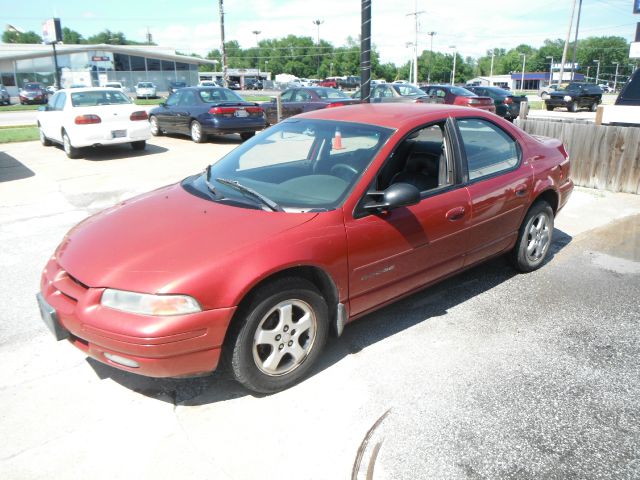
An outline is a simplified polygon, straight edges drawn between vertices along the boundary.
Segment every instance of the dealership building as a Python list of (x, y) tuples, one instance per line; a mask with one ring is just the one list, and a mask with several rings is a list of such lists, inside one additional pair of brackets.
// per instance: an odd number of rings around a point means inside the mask
[[(170, 81), (181, 81), (189, 85), (196, 85), (198, 81), (198, 65), (217, 65), (217, 61), (176, 54), (173, 49), (159, 46), (135, 45), (68, 45), (56, 44), (58, 70), (60, 74), (60, 82), (63, 89), (75, 85), (99, 86), (111, 81), (121, 82), (131, 93), (137, 83), (143, 81), (154, 82), (160, 91), (166, 91)], [(11, 95), (16, 96), (19, 89), (27, 82), (38, 82), (46, 86), (55, 84), (55, 63), (52, 45), (30, 44), (0, 44), (0, 81), (9, 91)]]

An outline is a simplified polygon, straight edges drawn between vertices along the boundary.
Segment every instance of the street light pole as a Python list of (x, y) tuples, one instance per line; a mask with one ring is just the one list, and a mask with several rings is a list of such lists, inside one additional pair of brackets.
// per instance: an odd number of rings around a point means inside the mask
[(614, 79), (614, 86), (613, 88), (615, 94), (617, 87), (617, 83), (618, 71), (619, 63), (617, 62), (615, 62), (616, 67)]
[(427, 83), (431, 83), (430, 77), (432, 68), (433, 56), (433, 37), (437, 32), (433, 31), (426, 33), (431, 37), (430, 42), (430, 52), (429, 63), (428, 74)]
[(221, 49), (223, 72), (223, 82), (225, 87), (228, 86), (228, 81), (227, 60), (225, 42), (224, 17), (224, 13), (223, 0), (219, 0), (219, 14), (220, 18), (221, 40)]
[(598, 84), (599, 82), (599, 76), (600, 64), (600, 60), (594, 60), (594, 64), (595, 62), (597, 65), (597, 69), (595, 83)]
[[(262, 32), (258, 30), (253, 30), (252, 32), (256, 37), (256, 48), (258, 48), (258, 35)], [(257, 50), (256, 55), (256, 62), (258, 71), (258, 75), (259, 77), (259, 72), (260, 62), (259, 53)]]
[(453, 46), (448, 47), (453, 49), (453, 67), (451, 79), (451, 85), (454, 85), (455, 83), (455, 76), (456, 64), (457, 50), (455, 45), (451, 45)]
[(492, 49), (491, 56), (490, 74), (489, 79), (489, 86), (492, 86), (492, 80), (494, 63), (495, 51), (495, 49)]
[(414, 47), (413, 64), (413, 82), (416, 86), (418, 82), (418, 74), (417, 76), (418, 68), (417, 54), (418, 46), (418, 16), (426, 11), (417, 11), (417, 0), (415, 0), (415, 8), (414, 12), (407, 14), (407, 16), (414, 16), (415, 22), (415, 39), (413, 43)]
[(320, 25), (324, 23), (324, 20), (317, 19), (311, 22), (317, 26), (317, 54), (318, 52), (317, 61), (317, 71), (319, 77), (320, 59)]
[(589, 71), (591, 67), (592, 66), (587, 66), (587, 71), (586, 80), (588, 83), (589, 79)]
[(526, 58), (526, 54), (522, 53), (518, 54), (521, 56), (523, 56), (523, 62), (521, 78), (521, 91), (525, 92), (524, 91), (524, 78), (525, 72)]
[(552, 84), (553, 82), (553, 56), (547, 56), (546, 59), (551, 59), (550, 66), (550, 75), (549, 84)]

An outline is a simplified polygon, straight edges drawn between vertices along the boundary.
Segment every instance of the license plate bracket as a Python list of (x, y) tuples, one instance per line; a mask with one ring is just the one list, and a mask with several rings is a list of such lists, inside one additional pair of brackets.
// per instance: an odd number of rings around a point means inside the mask
[(236, 110), (234, 114), (235, 114), (236, 117), (246, 117), (248, 116), (248, 112), (246, 110), (242, 109), (237, 109), (239, 110)]
[(115, 130), (111, 131), (112, 138), (119, 138), (126, 137), (126, 130)]
[(58, 341), (69, 338), (70, 332), (60, 324), (55, 309), (49, 305), (39, 292), (36, 296), (42, 320)]

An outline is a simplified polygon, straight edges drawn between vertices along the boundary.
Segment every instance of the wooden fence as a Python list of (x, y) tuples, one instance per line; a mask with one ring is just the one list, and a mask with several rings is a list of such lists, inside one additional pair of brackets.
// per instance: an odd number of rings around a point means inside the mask
[(620, 127), (573, 122), (536, 119), (516, 119), (516, 123), (528, 133), (561, 139), (568, 151), (571, 159), (571, 177), (576, 185), (618, 192), (640, 194), (640, 128), (630, 127)]

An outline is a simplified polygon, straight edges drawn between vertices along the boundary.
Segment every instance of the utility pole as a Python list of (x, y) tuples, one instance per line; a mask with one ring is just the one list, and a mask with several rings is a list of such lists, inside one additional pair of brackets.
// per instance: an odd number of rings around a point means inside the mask
[(219, 0), (219, 14), (220, 18), (221, 40), (221, 49), (223, 72), (223, 82), (225, 86), (228, 86), (228, 79), (227, 60), (225, 42), (224, 17), (223, 0)]
[(149, 27), (147, 27), (147, 31), (146, 36), (147, 44), (150, 45), (151, 45), (152, 41), (152, 34), (150, 32)]
[[(257, 51), (256, 54), (256, 63), (258, 71), (258, 76), (259, 78), (260, 70), (260, 64), (259, 51)], [(259, 48), (258, 36), (262, 32), (258, 30), (253, 30), (252, 32), (256, 37), (256, 48)]]
[(370, 103), (370, 98), (371, 64), (370, 58), (371, 48), (371, 0), (361, 0), (361, 90), (361, 101), (364, 103)]
[(582, 0), (579, 0), (579, 4), (578, 11), (576, 27), (574, 41), (572, 59), (572, 72), (571, 77), (572, 81), (575, 80), (576, 60), (577, 42), (580, 22), (581, 12)]
[(455, 85), (455, 76), (456, 64), (457, 50), (455, 45), (451, 45), (453, 46), (448, 47), (453, 49), (453, 66), (451, 78), (451, 85)]
[(431, 81), (430, 77), (432, 68), (433, 58), (433, 37), (437, 32), (433, 31), (426, 33), (431, 37), (430, 42), (430, 53), (429, 62), (428, 75), (427, 82), (429, 85)]
[(324, 20), (317, 19), (311, 22), (317, 26), (317, 55), (318, 53), (317, 60), (317, 73), (319, 77), (320, 59), (320, 25), (324, 23)]
[(415, 11), (407, 14), (406, 16), (414, 16), (415, 24), (415, 34), (414, 47), (413, 66), (414, 64), (413, 73), (413, 83), (417, 86), (418, 80), (418, 63), (417, 59), (418, 43), (418, 16), (426, 11), (417, 11), (417, 0), (415, 0)]
[(595, 83), (598, 84), (599, 82), (599, 76), (600, 64), (600, 60), (594, 60), (594, 63), (597, 63), (597, 69)]
[(616, 67), (614, 81), (614, 88), (613, 86), (614, 93), (616, 92), (617, 88), (617, 82), (618, 72), (619, 62), (615, 62)]
[(565, 42), (563, 52), (560, 68), (560, 74), (559, 83), (562, 83), (563, 79), (564, 71), (564, 66), (566, 62), (567, 56), (568, 46), (570, 38), (574, 15), (575, 12), (576, 0), (573, 0), (573, 5), (569, 25)]
[(549, 84), (551, 85), (553, 82), (553, 56), (547, 56), (546, 59), (550, 59), (551, 60), (550, 65), (550, 73)]

